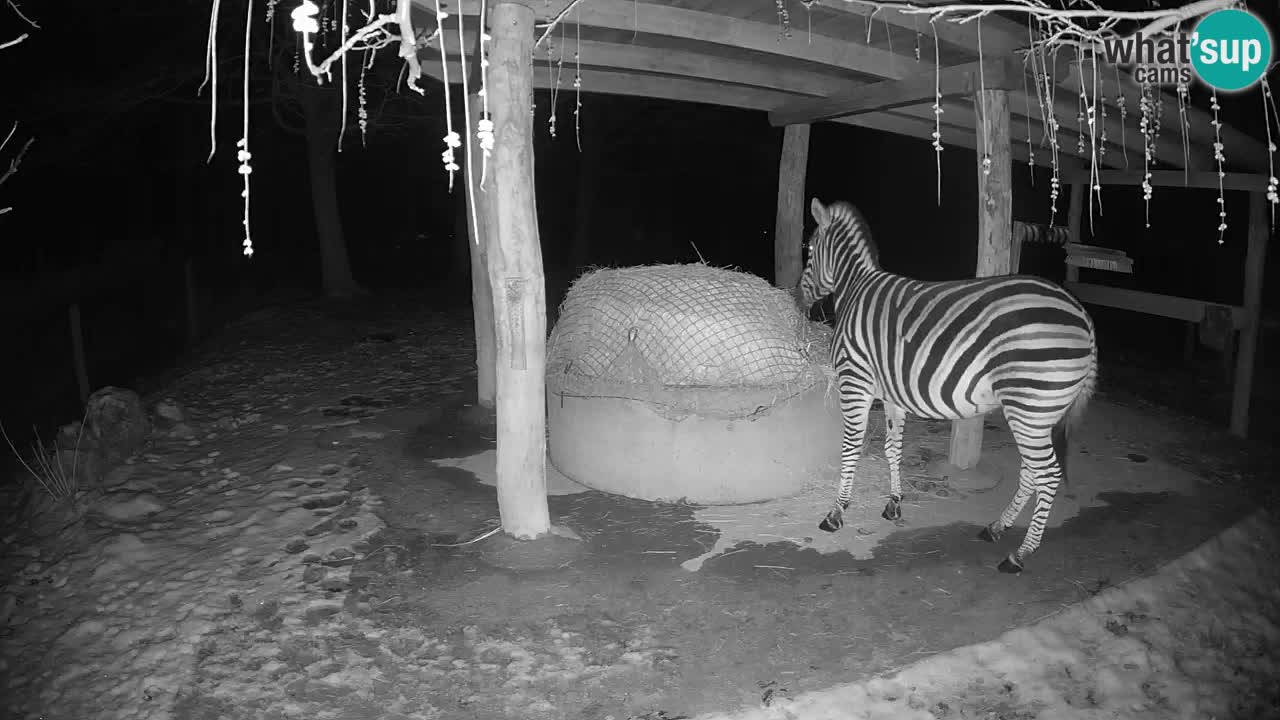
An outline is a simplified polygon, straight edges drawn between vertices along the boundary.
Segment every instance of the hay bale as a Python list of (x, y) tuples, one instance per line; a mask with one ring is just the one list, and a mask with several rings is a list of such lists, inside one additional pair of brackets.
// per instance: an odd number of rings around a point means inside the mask
[(765, 387), (804, 384), (815, 363), (826, 363), (830, 331), (814, 327), (800, 311), (791, 295), (751, 274), (698, 264), (599, 269), (582, 275), (568, 290), (548, 345), (548, 378), (556, 377), (561, 388), (585, 390), (597, 380), (652, 388)]

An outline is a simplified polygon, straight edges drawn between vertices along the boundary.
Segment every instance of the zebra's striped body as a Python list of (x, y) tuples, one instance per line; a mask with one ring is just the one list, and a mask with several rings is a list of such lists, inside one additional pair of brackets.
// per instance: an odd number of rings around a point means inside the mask
[(840, 202), (824, 207), (816, 198), (810, 207), (818, 226), (811, 237), (809, 257), (799, 286), (804, 310), (825, 296), (835, 294), (836, 320), (833, 354), (844, 424), (839, 489), (835, 505), (819, 526), (832, 533), (842, 526), (865, 436), (872, 400), (882, 399), (887, 426), (885, 448), (891, 477), (890, 499), (882, 516), (888, 519), (900, 519), (902, 430), (906, 412), (929, 419), (972, 418), (1002, 407), (1022, 458), (1019, 487), (1005, 511), (983, 531), (983, 538), (994, 541), (1012, 524), (1034, 493), (1035, 499), (1030, 526), (1022, 545), (999, 566), (1005, 572), (1020, 572), (1024, 560), (1038, 548), (1063, 473), (1058, 454), (1065, 452), (1066, 422), (1080, 413), (1093, 389), (1096, 376), (1096, 341), (1092, 320), (1078, 301), (1058, 285), (1032, 276), (1005, 276), (946, 282), (921, 282), (880, 270), (867, 222), (853, 205)]

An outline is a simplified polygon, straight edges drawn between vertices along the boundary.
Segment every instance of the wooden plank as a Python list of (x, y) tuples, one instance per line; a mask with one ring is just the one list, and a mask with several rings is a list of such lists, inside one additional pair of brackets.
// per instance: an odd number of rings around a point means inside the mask
[(809, 154), (810, 126), (806, 124), (788, 125), (784, 130), (778, 176), (777, 203), (775, 226), (775, 286), (789, 290), (797, 288), (803, 268), (802, 247), (803, 240), (805, 185)]
[(1232, 434), (1247, 438), (1249, 420), (1249, 410), (1260, 326), (1264, 272), (1267, 246), (1270, 229), (1268, 225), (1268, 213), (1269, 203), (1264, 192), (1255, 192), (1250, 195), (1248, 242), (1245, 267), (1244, 309), (1233, 390), (1232, 412), (1230, 427)]
[[(641, 41), (625, 45), (607, 42), (584, 40), (558, 49), (557, 54), (549, 59), (546, 52), (539, 50), (535, 55), (535, 79), (542, 85), (548, 84), (549, 63), (558, 63), (560, 51), (565, 53), (561, 91), (571, 92), (574, 63), (571, 53), (578, 52), (583, 70), (622, 70), (720, 82), (820, 97), (848, 88), (857, 82), (835, 74), (801, 70), (775, 65), (765, 65), (745, 59), (725, 58), (691, 51), (647, 46)], [(447, 55), (455, 60), (459, 55), (459, 42), (455, 31), (444, 35)], [(469, 57), (478, 32), (471, 28), (464, 31)], [(439, 69), (439, 54), (423, 59)], [(451, 69), (451, 82), (458, 82)]]
[[(1150, 185), (1158, 187), (1180, 187), (1218, 190), (1219, 178), (1216, 171), (1151, 170)], [(1221, 181), (1224, 190), (1265, 191), (1268, 184), (1268, 177), (1261, 173), (1249, 173), (1227, 172)], [(1141, 186), (1145, 175), (1140, 171), (1099, 170), (1097, 182), (1104, 186), (1126, 185)], [(1067, 171), (1060, 174), (1064, 182), (1081, 183), (1090, 182), (1088, 168), (1072, 171)]]
[(902, 12), (898, 10), (849, 0), (815, 0), (813, 4), (829, 11), (859, 15), (902, 28), (919, 32), (932, 42), (935, 32), (939, 42), (964, 49), (976, 54), (980, 28), (984, 53), (995, 55), (1008, 54), (1027, 46), (1029, 39), (1025, 25), (994, 15), (985, 16), (981, 23), (971, 22), (961, 24), (953, 21), (940, 21), (935, 24), (930, 23), (927, 16)]
[(1011, 90), (1023, 87), (1023, 66), (1014, 57), (1002, 56), (957, 66), (917, 73), (901, 80), (887, 81), (860, 86), (823, 99), (799, 101), (769, 113), (770, 122), (775, 126), (814, 122), (919, 104), (926, 101), (931, 103), (939, 92), (946, 98), (971, 95), (980, 88)]
[[(584, 26), (626, 31), (635, 34), (653, 34), (690, 42), (692, 50), (699, 43), (710, 43), (773, 56), (783, 56), (882, 78), (899, 79), (931, 65), (908, 56), (869, 46), (862, 42), (798, 33), (789, 38), (781, 37), (777, 24), (741, 20), (717, 14), (629, 0), (592, 0), (578, 4), (566, 20)], [(478, 16), (481, 0), (459, 0), (457, 11), (466, 16)], [(416, 3), (434, 15), (434, 6), (427, 7), (426, 3)], [(539, 18), (547, 15), (539, 8)]]
[[(1217, 306), (1222, 304), (1199, 300), (1080, 282), (1067, 282), (1064, 286), (1084, 303), (1129, 310), (1141, 313), (1198, 323), (1203, 319), (1206, 306)], [(1238, 306), (1230, 306), (1233, 326), (1237, 328), (1243, 327), (1245, 320), (1245, 309)]]
[[(1068, 243), (1081, 243), (1081, 232), (1083, 216), (1084, 201), (1088, 185), (1081, 182), (1073, 182), (1068, 185), (1070, 195), (1068, 213)], [(1067, 264), (1066, 271), (1066, 282), (1077, 282), (1079, 278), (1079, 267)]]
[(533, 10), (520, 2), (496, 2), (491, 9), (490, 71), (487, 86), (495, 139), (489, 169), (488, 224), (495, 231), (488, 245), (488, 266), (495, 320), (497, 407), (497, 501), (503, 531), (518, 539), (531, 539), (551, 531), (546, 489), (545, 347), (546, 329), (545, 286), (533, 188), (532, 88)]
[[(981, 120), (977, 132), (978, 230), (977, 277), (1008, 275), (1011, 267), (1012, 229), (1012, 169), (1009, 100), (1008, 90), (984, 90), (975, 99)], [(974, 467), (980, 460), (984, 418), (980, 416), (953, 422), (949, 454), (949, 462), (962, 470)]]

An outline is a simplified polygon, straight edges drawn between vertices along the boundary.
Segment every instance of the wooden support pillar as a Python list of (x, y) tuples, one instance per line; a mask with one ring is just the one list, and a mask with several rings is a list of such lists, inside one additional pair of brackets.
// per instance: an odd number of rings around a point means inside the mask
[[(1012, 254), (1012, 179), (1010, 117), (1007, 90), (985, 90), (974, 94), (978, 112), (977, 138), (978, 218), (978, 244), (976, 276), (983, 277), (1010, 274)], [(951, 464), (963, 470), (974, 467), (980, 459), (984, 417), (953, 421), (949, 458)], [(989, 164), (984, 161), (984, 149), (989, 157)]]
[(495, 323), (497, 422), (497, 496), (502, 529), (517, 539), (530, 539), (550, 532), (550, 522), (546, 495), (545, 374), (546, 317), (545, 283), (534, 198), (533, 114), (530, 100), (533, 89), (532, 58), (534, 35), (534, 11), (524, 2), (501, 0), (493, 4), (490, 16), (492, 41), (487, 89), (494, 129), (486, 207), (492, 234), (485, 240)]
[[(1080, 243), (1084, 204), (1085, 197), (1088, 191), (1088, 186), (1080, 181), (1069, 184), (1070, 190), (1068, 217), (1068, 235), (1067, 242), (1072, 243)], [(1071, 282), (1077, 282), (1079, 278), (1079, 268), (1069, 264), (1066, 268), (1066, 281)]]
[[(468, 104), (471, 109), (471, 126), (465, 134), (468, 140), (463, 170), (467, 173), (466, 194), (463, 211), (468, 251), (476, 351), (477, 383), (476, 394), (478, 406), (491, 410), (496, 409), (496, 358), (493, 296), (488, 274), (487, 248), (495, 234), (489, 222), (491, 216), (487, 205), (488, 195), (480, 183), (484, 170), (482, 166), (482, 150), (475, 132), (483, 104), (478, 92), (482, 85), (481, 66), (481, 33), (477, 33), (471, 56), (471, 65), (466, 70), (469, 82)], [(492, 187), (493, 183), (490, 179), (487, 186)]]
[(802, 249), (804, 221), (805, 182), (807, 173), (810, 125), (806, 124), (785, 125), (778, 175), (777, 206), (775, 228), (775, 286), (789, 290), (797, 288), (803, 269)]
[(1248, 242), (1245, 267), (1245, 284), (1243, 302), (1245, 321), (1241, 329), (1236, 361), (1230, 430), (1233, 435), (1247, 437), (1249, 418), (1249, 409), (1258, 340), (1261, 323), (1261, 307), (1266, 249), (1270, 229), (1268, 225), (1268, 200), (1263, 192), (1250, 193), (1248, 236)]
[[(487, 266), (487, 248), (494, 235), (489, 225), (488, 193), (480, 185), (481, 173), (480, 160), (482, 152), (473, 127), (469, 133), (468, 151), (472, 174), (467, 190), (474, 208), (474, 216), (471, 207), (466, 208), (467, 239), (469, 251), (473, 321), (476, 349), (477, 386), (476, 393), (478, 406), (493, 410), (496, 406), (496, 374), (494, 304)], [(471, 108), (482, 107), (478, 95), (472, 94), (469, 99)], [(489, 177), (487, 185), (492, 189), (493, 179)]]

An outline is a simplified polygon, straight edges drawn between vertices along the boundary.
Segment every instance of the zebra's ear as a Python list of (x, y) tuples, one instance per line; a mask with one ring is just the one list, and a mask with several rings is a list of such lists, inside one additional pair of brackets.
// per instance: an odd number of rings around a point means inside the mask
[(811, 202), (811, 213), (814, 219), (817, 223), (819, 227), (825, 226), (830, 221), (830, 214), (829, 209), (822, 204), (819, 199), (815, 197)]

